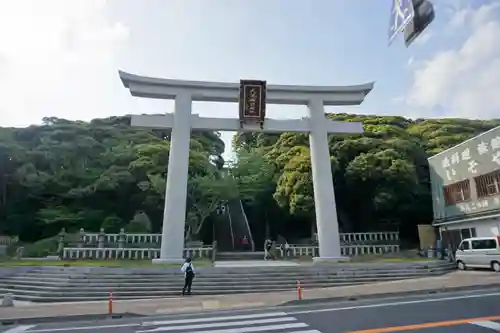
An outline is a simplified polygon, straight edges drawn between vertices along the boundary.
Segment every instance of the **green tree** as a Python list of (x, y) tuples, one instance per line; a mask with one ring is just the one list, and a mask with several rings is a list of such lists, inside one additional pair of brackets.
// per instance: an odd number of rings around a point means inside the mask
[[(128, 224), (139, 210), (151, 217), (153, 230), (157, 232), (161, 229), (164, 189), (154, 187), (165, 180), (169, 149), (168, 134), (129, 127), (129, 117), (115, 117), (93, 120), (89, 123), (53, 118), (44, 118), (42, 125), (25, 128), (0, 128), (0, 219), (1, 232), (20, 235), (23, 241), (34, 241), (56, 235), (64, 227), (69, 233), (76, 232), (81, 228), (91, 231), (98, 231), (103, 225), (110, 231), (116, 231)], [(222, 155), (224, 144), (217, 133), (206, 132), (192, 134), (189, 174), (194, 175), (206, 173), (207, 165), (212, 165), (210, 161), (223, 162)]]
[[(136, 231), (139, 227), (131, 223), (139, 210), (151, 220), (150, 226), (140, 226), (141, 230), (161, 231), (165, 185), (170, 145), (170, 131), (150, 131), (131, 127), (129, 117), (113, 117), (85, 122), (49, 117), (43, 119), (43, 125), (24, 128), (0, 128), (0, 233), (19, 234), (23, 241), (31, 242), (55, 236), (64, 227), (71, 234), (82, 228), (97, 232), (102, 226), (111, 231), (123, 228)], [(339, 220), (344, 231), (384, 230), (388, 223), (399, 226), (403, 237), (414, 237), (416, 224), (430, 222), (432, 218), (427, 161), (428, 157), (500, 124), (500, 120), (432, 119), (410, 119), (394, 116), (376, 116), (339, 113), (327, 116), (336, 121), (363, 121), (365, 130), (364, 135), (329, 135)], [(315, 221), (308, 134), (292, 133), (273, 134), (257, 133), (239, 133), (233, 140), (237, 160), (225, 169), (223, 156), (224, 146), (219, 133), (207, 131), (199, 132), (193, 131), (190, 144), (187, 216), (190, 237), (203, 238), (203, 228), (221, 201), (241, 198), (258, 244), (260, 237), (264, 237), (266, 226), (274, 233), (297, 238), (310, 235), (311, 223)]]

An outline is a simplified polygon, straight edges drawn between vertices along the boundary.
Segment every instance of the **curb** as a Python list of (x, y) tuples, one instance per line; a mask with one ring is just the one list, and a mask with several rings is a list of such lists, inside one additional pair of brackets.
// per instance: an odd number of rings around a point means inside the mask
[(42, 317), (35, 317), (13, 318), (0, 318), (0, 328), (3, 326), (7, 326), (19, 324), (34, 324), (62, 322), (85, 321), (97, 321), (115, 319), (129, 319), (146, 317), (148, 316), (134, 313), (125, 312), (123, 313), (118, 313), (110, 315), (108, 314), (89, 314), (73, 315), (69, 315)]
[(457, 287), (448, 287), (423, 290), (419, 290), (404, 292), (394, 292), (366, 295), (345, 296), (326, 298), (306, 299), (289, 301), (279, 304), (278, 307), (284, 306), (307, 305), (311, 304), (311, 305), (344, 301), (351, 301), (370, 300), (383, 298), (426, 295), (444, 293), (479, 290), (500, 289), (500, 283), (496, 283), (496, 284), (480, 285)]

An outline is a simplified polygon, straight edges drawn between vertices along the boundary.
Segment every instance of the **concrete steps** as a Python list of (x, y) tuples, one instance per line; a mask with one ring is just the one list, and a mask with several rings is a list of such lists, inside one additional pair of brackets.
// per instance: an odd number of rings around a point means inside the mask
[[(198, 283), (205, 282), (222, 283), (230, 281), (236, 281), (239, 283), (251, 282), (263, 280), (270, 281), (279, 282), (287, 280), (298, 280), (323, 278), (338, 279), (348, 279), (360, 277), (401, 276), (407, 276), (426, 275), (430, 273), (443, 271), (443, 268), (430, 268), (432, 269), (410, 271), (406, 270), (377, 271), (355, 272), (311, 272), (297, 273), (251, 274), (226, 274), (215, 275), (197, 274), (196, 279)], [(83, 284), (88, 283), (111, 284), (153, 284), (182, 280), (182, 273), (176, 274), (154, 275), (140, 275), (128, 276), (89, 274), (78, 276), (69, 276), (59, 275), (45, 276), (29, 275), (10, 277), (1, 279), (0, 283), (15, 283), (20, 284), (24, 283), (33, 284), (42, 283), (46, 284), (63, 283), (70, 282)]]
[[(198, 275), (218, 277), (222, 275), (230, 276), (257, 275), (265, 274), (267, 276), (275, 274), (290, 274), (294, 273), (303, 274), (308, 272), (319, 274), (324, 272), (342, 274), (387, 271), (397, 270), (412, 271), (420, 271), (430, 269), (451, 267), (455, 265), (442, 261), (425, 261), (423, 262), (394, 263), (388, 262), (372, 263), (358, 263), (320, 264), (315, 265), (311, 264), (305, 264), (290, 266), (268, 266), (226, 267), (215, 268), (211, 267), (202, 267), (196, 269)], [(76, 266), (70, 267), (53, 266), (31, 267), (14, 267), (9, 270), (8, 274), (0, 277), (1, 278), (9, 275), (24, 276), (49, 277), (51, 276), (60, 277), (62, 272), (64, 276), (91, 276), (95, 275), (104, 276), (133, 278), (137, 276), (145, 276), (149, 277), (160, 276), (178, 275), (180, 271), (180, 264), (179, 267), (157, 267), (137, 268), (105, 267), (80, 267)]]
[[(438, 275), (443, 273), (443, 270), (416, 274), (405, 273), (385, 274), (373, 274), (361, 276), (346, 277), (330, 276), (307, 276), (295, 278), (285, 277), (278, 279), (272, 279), (260, 278), (262, 279), (209, 280), (201, 278), (195, 282), (198, 287), (208, 288), (249, 287), (264, 285), (295, 285), (299, 279), (303, 285), (311, 283), (343, 283), (360, 282), (364, 283), (376, 281), (423, 277), (431, 275)], [(54, 289), (71, 291), (76, 289), (80, 291), (90, 289), (103, 290), (107, 291), (111, 289), (115, 290), (128, 288), (132, 289), (165, 288), (171, 285), (179, 285), (184, 282), (181, 276), (177, 278), (165, 281), (142, 281), (138, 282), (122, 281), (119, 280), (114, 282), (97, 280), (75, 281), (71, 280), (47, 281), (27, 280), (21, 279), (0, 281), (0, 288), (35, 289)]]
[[(0, 294), (12, 293), (16, 300), (39, 302), (85, 301), (106, 300), (111, 290), (115, 299), (133, 299), (178, 296), (183, 285), (183, 276), (178, 269), (168, 270), (155, 268), (149, 269), (134, 269), (91, 267), (45, 267), (29, 270), (25, 270), (16, 275), (0, 278)], [(361, 265), (356, 264), (338, 265), (324, 265), (289, 267), (268, 267), (264, 268), (222, 269), (207, 268), (198, 270), (193, 287), (193, 293), (200, 295), (206, 295), (263, 292), (294, 290), (299, 279), (304, 289), (342, 286), (440, 275), (449, 272), (455, 266), (445, 263), (432, 263)]]
[[(438, 267), (424, 269), (403, 269), (397, 270), (395, 269), (387, 270), (378, 269), (380, 270), (340, 271), (297, 271), (283, 272), (277, 271), (273, 272), (237, 273), (223, 273), (215, 274), (207, 272), (197, 272), (196, 277), (207, 279), (213, 278), (220, 279), (226, 278), (230, 279), (239, 278), (246, 278), (251, 279), (264, 277), (268, 278), (281, 277), (285, 275), (289, 277), (298, 276), (315, 276), (319, 275), (340, 276), (353, 276), (357, 275), (393, 273), (403, 272), (408, 273), (425, 272), (442, 269)], [(13, 277), (7, 277), (3, 279), (13, 278), (18, 279), (42, 279), (46, 280), (57, 279), (71, 279), (75, 280), (80, 279), (114, 280), (118, 277), (122, 282), (127, 280), (134, 281), (155, 279), (176, 278), (183, 274), (179, 272), (159, 274), (137, 273), (132, 275), (105, 273), (64, 274), (64, 272), (52, 274), (37, 274), (36, 271), (22, 275)]]
[(263, 260), (264, 256), (264, 251), (258, 251), (254, 252), (250, 251), (243, 251), (239, 252), (217, 252), (216, 255), (216, 261), (243, 260)]

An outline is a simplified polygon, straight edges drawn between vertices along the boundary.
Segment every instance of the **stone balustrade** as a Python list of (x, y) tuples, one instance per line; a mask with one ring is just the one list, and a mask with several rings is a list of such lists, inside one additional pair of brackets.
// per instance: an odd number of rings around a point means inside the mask
[[(100, 260), (98, 259), (129, 260), (149, 260), (159, 258), (160, 254), (160, 249), (154, 248), (80, 248), (68, 247), (63, 249), (62, 259), (68, 260), (85, 259), (93, 259)], [(213, 258), (213, 253), (214, 249), (211, 247), (205, 247), (201, 248), (184, 248), (184, 257), (189, 257), (195, 259), (209, 259)]]
[[(81, 229), (76, 244), (67, 244), (65, 230), (61, 231), (60, 235), (58, 252), (63, 259), (148, 259), (154, 259), (159, 257), (162, 234), (142, 233), (126, 233), (123, 229), (118, 233), (105, 233), (103, 229), (97, 233), (89, 233)], [(368, 232), (366, 233), (340, 233), (341, 251), (343, 256), (353, 256), (399, 252), (399, 232)], [(200, 242), (188, 242), (184, 251), (185, 257), (200, 258), (210, 258), (214, 261), (216, 250), (215, 243), (207, 246)], [(318, 255), (318, 247), (314, 245), (292, 245), (287, 255), (294, 257)], [(284, 251), (278, 247), (278, 251), (284, 256)]]
[(340, 233), (340, 241), (345, 244), (356, 243), (360, 243), (377, 242), (375, 243), (384, 242), (399, 242), (399, 232), (367, 232), (365, 233)]
[[(159, 258), (160, 250), (156, 248), (64, 248), (62, 258), (66, 260), (87, 259), (110, 259), (149, 260)], [(347, 257), (388, 253), (394, 253), (399, 252), (399, 245), (356, 245), (352, 246), (341, 246), (341, 254)], [(190, 257), (194, 259), (212, 259), (215, 251), (212, 247), (204, 247), (202, 248), (186, 248), (184, 251), (184, 257)], [(318, 246), (294, 246), (289, 249), (288, 257), (314, 256), (318, 255)], [(283, 258), (285, 254), (283, 249), (279, 248), (280, 253)]]
[[(369, 255), (389, 253), (396, 253), (400, 251), (399, 245), (354, 245), (350, 246), (341, 246), (341, 255), (348, 257), (364, 255)], [(313, 257), (318, 255), (319, 250), (317, 246), (291, 246), (288, 251), (287, 257), (294, 257), (309, 256)], [(283, 258), (285, 255), (285, 250), (280, 247), (279, 246), (278, 250)]]
[[(99, 233), (83, 231), (85, 229), (80, 229), (76, 246), (80, 248), (87, 247), (111, 248), (112, 247), (122, 248), (131, 247), (154, 248), (160, 248), (162, 235), (161, 234), (143, 233), (126, 233), (122, 227), (120, 233), (107, 233), (102, 229)], [(211, 245), (205, 245), (200, 241), (191, 241), (186, 244), (186, 246), (192, 248), (211, 247)], [(61, 234), (62, 235), (66, 234), (65, 233), (64, 229)]]
[(84, 244), (98, 244), (100, 241), (106, 243), (117, 244), (123, 242), (126, 244), (161, 244), (161, 234), (137, 233), (124, 233), (87, 233), (83, 234), (83, 240)]
[[(102, 230), (98, 233), (89, 233), (81, 229), (80, 232), (81, 243), (86, 245), (95, 244), (103, 248), (105, 244), (133, 244), (137, 245), (142, 244), (153, 244), (160, 245), (162, 236), (161, 234), (144, 233), (125, 233), (123, 228), (120, 233), (106, 233)], [(342, 244), (366, 244), (375, 243), (379, 245), (381, 243), (394, 244), (399, 242), (399, 232), (366, 232), (364, 233), (340, 233), (340, 240)]]
[(0, 235), (0, 245), (7, 246), (17, 243), (19, 239), (17, 236), (13, 237), (9, 236)]

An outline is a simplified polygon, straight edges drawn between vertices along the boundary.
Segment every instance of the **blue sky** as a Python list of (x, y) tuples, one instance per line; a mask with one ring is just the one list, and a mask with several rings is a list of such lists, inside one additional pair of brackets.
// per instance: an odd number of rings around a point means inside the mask
[[(168, 112), (172, 110), (173, 102), (132, 98), (121, 85), (117, 73), (118, 69), (143, 75), (169, 78), (236, 82), (243, 78), (263, 79), (272, 84), (343, 85), (376, 81), (375, 88), (361, 107), (328, 108), (328, 112), (344, 112), (421, 117), (460, 117), (477, 118), (500, 117), (500, 98), (496, 92), (500, 83), (500, 0), (435, 0), (436, 20), (414, 45), (407, 49), (400, 36), (389, 48), (387, 40), (391, 0), (312, 0), (308, 1), (274, 0), (43, 0), (0, 0), (0, 81), (0, 88), (5, 94), (0, 103), (0, 126), (23, 126), (39, 122), (43, 116), (55, 116), (73, 119), (88, 119), (113, 115)], [(237, 117), (237, 105), (213, 103), (196, 103), (193, 111), (204, 116)], [(305, 116), (305, 109), (301, 107), (270, 106), (268, 117), (279, 118)], [(224, 134), (227, 143), (232, 134)]]

